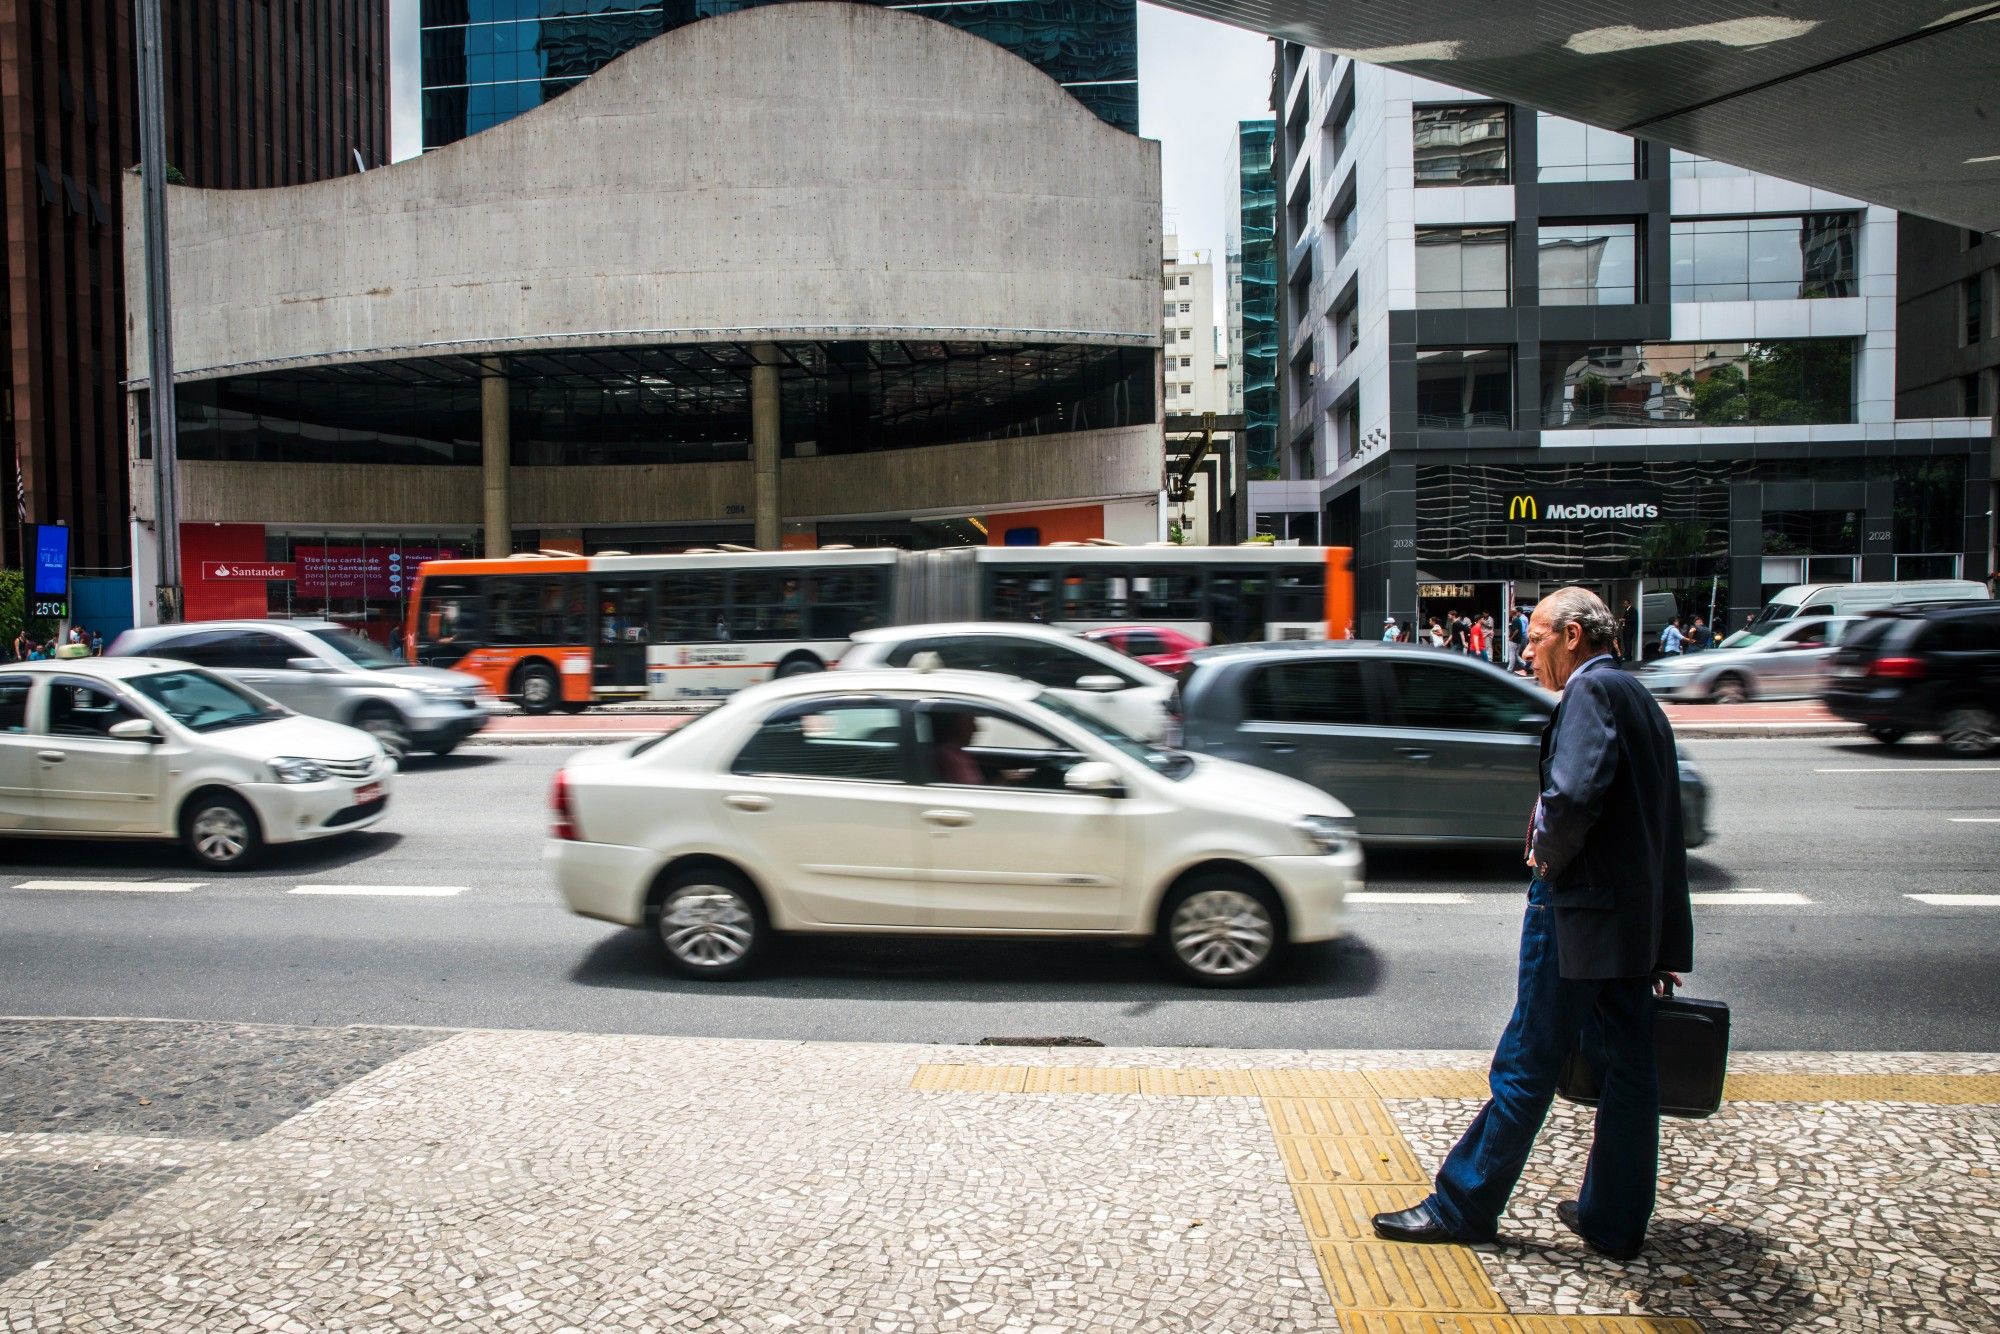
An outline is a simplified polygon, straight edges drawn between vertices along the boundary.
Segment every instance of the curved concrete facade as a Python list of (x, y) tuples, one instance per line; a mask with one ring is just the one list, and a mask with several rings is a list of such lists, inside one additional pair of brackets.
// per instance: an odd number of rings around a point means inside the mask
[[(788, 338), (947, 338), (1155, 346), (1159, 343), (1159, 146), (1109, 127), (1027, 62), (946, 24), (873, 6), (812, 2), (751, 9), (680, 28), (627, 54), (557, 101), (423, 158), (319, 184), (260, 191), (169, 190), (177, 381), (282, 367), (472, 352)], [(144, 291), (136, 177), (125, 198), (129, 291)], [(127, 322), (131, 375), (148, 378), (144, 308), (137, 301)]]

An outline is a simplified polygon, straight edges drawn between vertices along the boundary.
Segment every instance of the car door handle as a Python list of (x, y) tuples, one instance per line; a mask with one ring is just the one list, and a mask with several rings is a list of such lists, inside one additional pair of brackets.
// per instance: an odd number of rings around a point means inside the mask
[(48, 763), (59, 763), (66, 760), (66, 753), (58, 751), (43, 750), (37, 752), (38, 759)]
[(760, 812), (768, 810), (771, 805), (770, 799), (764, 796), (747, 794), (732, 794), (723, 798), (726, 804), (736, 809), (748, 812)]
[(1396, 753), (1413, 763), (1419, 763), (1428, 762), (1432, 757), (1432, 751), (1416, 747), (1396, 747)]
[(972, 813), (960, 810), (942, 809), (935, 809), (922, 812), (922, 818), (929, 823), (948, 828), (966, 827), (974, 822)]
[(1290, 754), (1295, 752), (1297, 748), (1294, 743), (1282, 741), (1268, 740), (1261, 743), (1265, 749), (1277, 754)]
[(237, 677), (238, 680), (248, 683), (267, 683), (272, 679), (269, 675), (261, 674), (244, 674)]

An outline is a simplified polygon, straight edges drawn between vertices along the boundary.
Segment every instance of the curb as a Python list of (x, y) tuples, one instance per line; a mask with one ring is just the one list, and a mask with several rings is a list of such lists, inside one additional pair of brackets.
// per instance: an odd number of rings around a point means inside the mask
[[(1735, 739), (1770, 739), (1794, 737), (1863, 735), (1860, 726), (1838, 722), (1784, 722), (1746, 723), (1693, 725), (1674, 728), (1675, 738), (1684, 740)], [(584, 733), (558, 733), (482, 734), (463, 743), (458, 749), (484, 747), (518, 747), (544, 745), (583, 745), (618, 742), (663, 735), (658, 729), (626, 731), (596, 731)]]

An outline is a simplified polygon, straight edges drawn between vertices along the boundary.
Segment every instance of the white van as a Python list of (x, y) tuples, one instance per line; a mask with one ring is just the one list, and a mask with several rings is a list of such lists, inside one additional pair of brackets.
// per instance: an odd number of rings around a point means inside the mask
[(1858, 615), (1893, 606), (1930, 602), (1988, 599), (1988, 589), (1980, 582), (1966, 580), (1925, 580), (1921, 581), (1794, 585), (1781, 590), (1759, 612), (1752, 623), (1759, 625), (1803, 615)]

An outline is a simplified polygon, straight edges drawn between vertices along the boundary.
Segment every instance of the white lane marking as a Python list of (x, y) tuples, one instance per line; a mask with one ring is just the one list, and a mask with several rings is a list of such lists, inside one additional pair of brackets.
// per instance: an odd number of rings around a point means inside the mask
[(1949, 821), (1953, 823), (1992, 824), (2000, 824), (2000, 817), (1948, 817)]
[(24, 880), (11, 887), (20, 890), (163, 893), (185, 893), (204, 886), (209, 882), (94, 880), (90, 879)]
[(2000, 773), (2000, 765), (1986, 765), (1968, 764), (1944, 766), (1852, 766), (1815, 768), (1812, 772), (1824, 774), (1938, 773)]
[(1905, 894), (1906, 898), (1932, 906), (1945, 907), (2000, 907), (2000, 894)]
[(1813, 901), (1801, 894), (1789, 892), (1774, 892), (1757, 889), (1739, 889), (1719, 892), (1698, 892), (1690, 894), (1691, 903), (1698, 906), (1811, 906)]
[(1462, 893), (1434, 892), (1397, 892), (1364, 891), (1347, 894), (1343, 901), (1347, 903), (1380, 904), (1460, 905), (1471, 902), (1470, 897)]
[(293, 895), (416, 897), (450, 897), (468, 892), (464, 886), (398, 885), (308, 884), (295, 887), (287, 892)]

